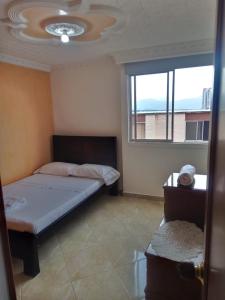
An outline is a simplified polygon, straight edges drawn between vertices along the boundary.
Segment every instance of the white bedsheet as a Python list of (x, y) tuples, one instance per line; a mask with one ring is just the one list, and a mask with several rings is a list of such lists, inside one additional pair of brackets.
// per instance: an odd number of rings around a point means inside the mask
[(6, 212), (6, 216), (8, 228), (13, 230), (29, 232), (37, 234), (56, 220), (96, 191), (104, 184), (101, 180), (73, 177), (65, 177), (41, 174), (36, 174), (3, 187), (3, 195), (6, 197), (18, 197), (25, 198), (27, 201), (23, 207), (16, 209), (8, 209)]

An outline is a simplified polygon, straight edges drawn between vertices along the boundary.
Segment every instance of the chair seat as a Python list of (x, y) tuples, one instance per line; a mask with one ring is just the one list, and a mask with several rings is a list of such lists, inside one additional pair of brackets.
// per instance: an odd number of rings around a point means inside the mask
[(201, 300), (201, 283), (197, 279), (191, 280), (182, 280), (178, 272), (178, 265), (182, 262), (186, 262), (201, 263), (203, 260), (203, 239), (204, 241), (203, 232), (195, 224), (184, 221), (173, 221), (162, 224), (153, 236), (153, 238), (145, 254), (147, 258), (147, 285), (145, 290), (146, 296), (146, 300), (166, 300), (164, 299), (173, 300)]
[(203, 262), (203, 257), (204, 235), (202, 230), (193, 223), (182, 221), (177, 220), (177, 221), (166, 222), (154, 233), (153, 238), (146, 252), (153, 255), (163, 257), (174, 261), (181, 262), (188, 262), (199, 263)]

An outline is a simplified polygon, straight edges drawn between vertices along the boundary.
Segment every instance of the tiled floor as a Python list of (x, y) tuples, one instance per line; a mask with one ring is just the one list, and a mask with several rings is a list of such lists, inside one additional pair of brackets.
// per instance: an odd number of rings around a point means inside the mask
[(153, 233), (162, 219), (163, 205), (162, 201), (136, 198), (103, 196), (82, 206), (77, 211), (73, 219), (58, 230), (40, 246), (39, 252), (41, 272), (38, 276), (32, 279), (22, 274), (22, 266), (20, 260), (14, 260), (14, 269), (18, 300), (116, 300), (139, 300), (144, 299), (144, 293), (146, 269), (146, 263), (144, 251)]

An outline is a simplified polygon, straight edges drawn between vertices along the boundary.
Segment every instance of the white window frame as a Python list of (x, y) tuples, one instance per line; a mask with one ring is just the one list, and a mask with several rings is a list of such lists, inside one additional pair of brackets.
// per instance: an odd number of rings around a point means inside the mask
[[(167, 97), (166, 101), (167, 103), (166, 120), (166, 139), (137, 139), (136, 134), (137, 136), (137, 129), (136, 124), (137, 126), (136, 115), (136, 76), (139, 76), (137, 75), (133, 75), (129, 76), (129, 92), (130, 90), (129, 97), (129, 121), (128, 119), (129, 127), (129, 141), (134, 142), (164, 142), (169, 143), (173, 142), (174, 130), (174, 90), (175, 74), (175, 70), (172, 70), (173, 74), (172, 93), (172, 109), (170, 112), (169, 107), (169, 73), (172, 71), (165, 72), (163, 73), (167, 73)], [(134, 100), (135, 114), (134, 129), (135, 136), (136, 137), (132, 138), (132, 99), (131, 92), (132, 86), (131, 81), (133, 76), (134, 78)], [(172, 114), (171, 127), (171, 138), (169, 138), (169, 114)], [(159, 74), (157, 73), (148, 73), (151, 74)]]
[[(194, 55), (182, 57), (173, 58), (169, 59), (155, 60), (146, 62), (136, 63), (131, 63), (125, 64), (125, 72), (128, 77), (128, 142), (137, 143), (151, 143), (151, 142), (183, 144), (193, 142), (193, 144), (201, 143), (208, 143), (208, 141), (200, 140), (186, 140), (183, 142), (173, 142), (174, 134), (174, 100), (175, 78), (175, 70), (181, 68), (185, 68), (207, 66), (213, 65), (213, 54), (201, 54), (199, 55)], [(136, 76), (140, 75), (153, 74), (157, 74), (160, 73), (167, 73), (167, 109), (166, 113), (167, 117), (166, 126), (166, 139), (137, 139), (136, 134), (136, 128), (135, 130), (135, 138), (132, 137), (132, 102), (131, 79), (134, 75), (134, 80), (135, 84), (134, 93), (135, 113), (136, 111)], [(172, 95), (172, 111), (168, 110), (169, 106), (169, 72), (173, 72)], [(168, 138), (169, 123), (168, 122), (168, 115), (172, 113), (171, 128), (171, 139)], [(136, 121), (134, 121), (135, 127), (136, 127)], [(136, 119), (136, 112), (135, 117)]]

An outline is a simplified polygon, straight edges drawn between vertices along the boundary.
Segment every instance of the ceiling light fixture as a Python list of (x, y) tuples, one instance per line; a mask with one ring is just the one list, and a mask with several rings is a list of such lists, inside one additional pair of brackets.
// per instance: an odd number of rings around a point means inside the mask
[(69, 14), (64, 10), (60, 9), (59, 11), (59, 15), (63, 15), (61, 16), (66, 15)]
[(69, 36), (68, 36), (66, 31), (64, 31), (64, 32), (61, 36), (60, 38), (62, 43), (68, 43), (69, 41)]
[(86, 28), (85, 24), (77, 23), (69, 23), (65, 22), (59, 23), (51, 23), (45, 26), (45, 29), (49, 34), (60, 37), (61, 42), (63, 43), (67, 43), (69, 42), (71, 37), (76, 37), (82, 35), (86, 32)]

